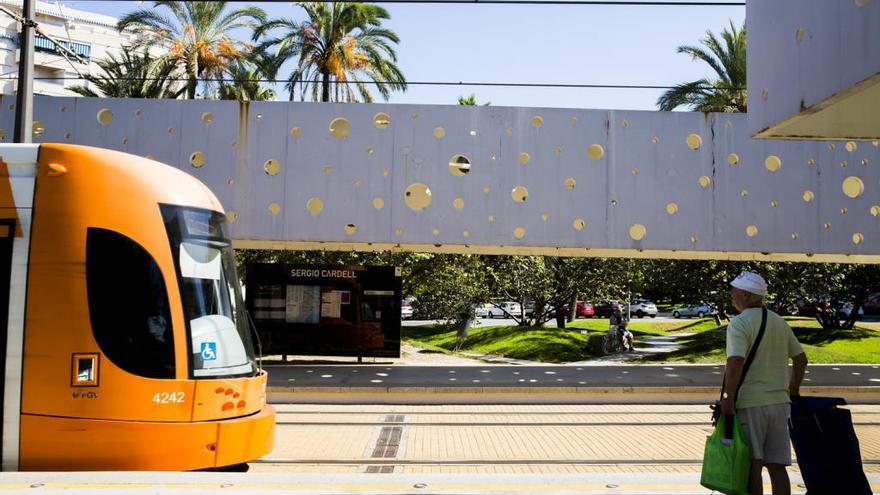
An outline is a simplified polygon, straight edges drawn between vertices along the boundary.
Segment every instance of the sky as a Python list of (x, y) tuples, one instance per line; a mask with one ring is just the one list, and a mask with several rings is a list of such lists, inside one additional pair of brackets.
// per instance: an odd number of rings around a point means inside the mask
[[(714, 76), (707, 64), (675, 52), (679, 45), (697, 45), (709, 29), (717, 34), (731, 22), (738, 27), (744, 23), (745, 6), (646, 6), (459, 4), (383, 4), (392, 17), (383, 25), (396, 32), (401, 40), (397, 48), (399, 66), (408, 81), (444, 81), (591, 84), (670, 85)], [(588, 89), (413, 86), (405, 92), (392, 95), (390, 103), (455, 104), (458, 97), (474, 93), (479, 103), (503, 106), (656, 110), (656, 100), (663, 90), (623, 89)], [(118, 17), (137, 8), (150, 8), (151, 2), (123, 1), (67, 0), (65, 6), (112, 15)], [(270, 18), (287, 17), (300, 21), (305, 18), (302, 10), (288, 3), (248, 2), (264, 9)], [(279, 98), (287, 99), (286, 91), (279, 87)], [(232, 8), (247, 3), (232, 3)]]

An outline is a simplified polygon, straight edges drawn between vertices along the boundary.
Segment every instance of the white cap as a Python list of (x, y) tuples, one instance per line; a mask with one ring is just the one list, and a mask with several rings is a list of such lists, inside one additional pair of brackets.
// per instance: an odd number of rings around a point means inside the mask
[(744, 271), (731, 282), (731, 286), (760, 296), (766, 296), (767, 292), (767, 285), (765, 280), (759, 275), (753, 272)]

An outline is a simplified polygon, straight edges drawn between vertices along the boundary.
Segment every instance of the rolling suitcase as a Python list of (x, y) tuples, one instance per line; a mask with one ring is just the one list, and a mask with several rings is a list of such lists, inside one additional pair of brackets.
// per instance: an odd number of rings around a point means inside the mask
[(800, 471), (807, 489), (807, 495), (872, 495), (871, 489), (862, 467), (859, 445), (853, 426), (851, 412), (847, 409), (837, 407), (847, 404), (843, 398), (808, 397), (792, 397), (790, 432)]

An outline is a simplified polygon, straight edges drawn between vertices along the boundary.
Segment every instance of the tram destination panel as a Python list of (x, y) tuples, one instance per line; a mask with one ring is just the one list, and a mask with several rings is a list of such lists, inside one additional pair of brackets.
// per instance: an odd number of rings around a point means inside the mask
[(253, 320), (262, 343), (262, 354), (384, 357), (400, 357), (401, 292), (401, 272), (399, 267), (269, 264), (254, 263), (247, 266), (246, 291), (246, 306)]

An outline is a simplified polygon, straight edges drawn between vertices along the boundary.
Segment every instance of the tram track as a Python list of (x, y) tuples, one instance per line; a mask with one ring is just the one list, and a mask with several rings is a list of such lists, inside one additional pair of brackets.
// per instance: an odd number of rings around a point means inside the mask
[[(276, 424), (282, 426), (396, 426), (418, 427), (441, 426), (472, 427), (494, 426), (515, 427), (540, 426), (567, 426), (571, 427), (588, 426), (607, 426), (611, 427), (632, 426), (709, 426), (710, 412), (680, 411), (643, 412), (624, 411), (559, 413), (461, 412), (448, 413), (442, 412), (376, 411), (355, 413), (310, 411), (306, 412), (278, 412)], [(853, 425), (863, 427), (880, 426), (880, 411), (869, 411), (853, 413)], [(636, 416), (643, 419), (639, 421), (619, 419)], [(547, 421), (542, 418), (553, 417), (554, 421)], [(442, 421), (434, 418), (450, 418)], [(321, 418), (311, 419), (314, 415)], [(671, 421), (669, 417), (677, 417)]]
[[(527, 427), (531, 426), (554, 427), (567, 426), (572, 427), (587, 426), (591, 427), (600, 426), (618, 427), (625, 426), (633, 427), (638, 426), (710, 426), (710, 422), (705, 420), (701, 421), (696, 420), (689, 422), (670, 422), (666, 421), (646, 422), (577, 422), (508, 422), (504, 423), (498, 422), (383, 422), (379, 421), (363, 422), (298, 422), (276, 421), (276, 425), (293, 426), (396, 426), (419, 427), (444, 426), (469, 427), (497, 426), (506, 427)], [(853, 425), (865, 427), (880, 426), (880, 422), (854, 422)]]
[[(702, 459), (493, 459), (489, 460), (479, 459), (335, 459), (278, 459), (265, 458), (248, 463), (250, 464), (273, 465), (384, 465), (405, 466), (432, 465), (473, 465), (477, 466), (510, 465), (589, 465), (593, 466), (614, 465), (702, 465)], [(880, 459), (863, 459), (862, 464), (867, 465), (880, 465)]]
[[(312, 404), (279, 406), (277, 423), (279, 441), (273, 454), (253, 463), (254, 469), (265, 471), (375, 473), (453, 473), (476, 472), (498, 473), (675, 472), (699, 472), (703, 442), (712, 430), (709, 407), (702, 405), (637, 405), (598, 405), (530, 408), (514, 405), (425, 407), (412, 405), (393, 405), (382, 407), (355, 404), (333, 408)], [(880, 472), (880, 406), (859, 405), (851, 408), (855, 427), (862, 442), (863, 464), (873, 472)]]
[[(620, 415), (653, 415), (692, 414), (705, 414), (703, 409), (709, 413), (709, 405), (704, 405), (699, 410), (689, 409), (653, 411), (636, 410), (623, 408), (609, 410), (576, 412), (544, 411), (506, 411), (502, 412), (484, 411), (448, 411), (438, 410), (430, 411), (422, 410), (414, 411), (393, 409), (389, 410), (363, 410), (351, 411), (335, 410), (277, 411), (277, 416), (296, 415), (351, 415), (355, 414), (362, 415), (382, 415), (403, 414), (409, 416), (439, 415), (446, 416), (551, 416), (559, 417), (564, 416), (605, 415), (611, 414)], [(861, 411), (855, 410), (850, 406), (845, 406), (855, 414), (862, 415), (880, 416), (880, 410)]]

